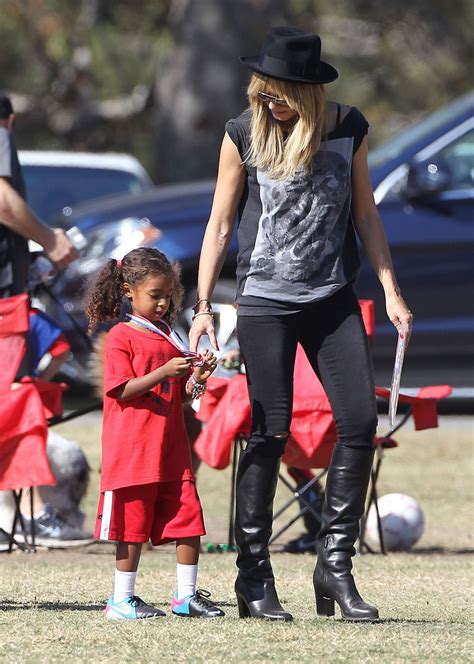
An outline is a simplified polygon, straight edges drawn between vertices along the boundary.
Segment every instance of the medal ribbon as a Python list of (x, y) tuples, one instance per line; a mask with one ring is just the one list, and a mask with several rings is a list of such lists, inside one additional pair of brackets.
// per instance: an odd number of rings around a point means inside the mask
[(189, 350), (179, 336), (177, 332), (170, 327), (167, 322), (161, 319), (160, 323), (165, 326), (169, 333), (167, 334), (161, 330), (149, 320), (137, 314), (126, 314), (127, 318), (136, 324), (146, 328), (149, 330), (162, 336), (177, 349), (181, 352), (184, 357), (197, 358), (201, 357), (199, 353)]

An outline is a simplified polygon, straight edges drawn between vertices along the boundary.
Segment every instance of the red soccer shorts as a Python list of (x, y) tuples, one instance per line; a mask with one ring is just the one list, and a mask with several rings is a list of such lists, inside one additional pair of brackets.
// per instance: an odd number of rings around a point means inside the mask
[(99, 501), (95, 531), (94, 535), (96, 539), (118, 541), (144, 543), (150, 540), (153, 545), (158, 545), (189, 537), (205, 535), (205, 530), (201, 505), (194, 481), (184, 480), (152, 483), (127, 487), (101, 493)]

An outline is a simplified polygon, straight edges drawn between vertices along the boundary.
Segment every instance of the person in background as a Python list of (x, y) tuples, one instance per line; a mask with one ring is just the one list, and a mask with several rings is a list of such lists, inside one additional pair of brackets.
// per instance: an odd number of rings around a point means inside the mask
[[(27, 290), (30, 264), (30, 256), (28, 248), (28, 240), (32, 240), (41, 245), (51, 262), (59, 269), (64, 269), (67, 265), (78, 257), (78, 253), (62, 229), (52, 229), (36, 217), (26, 202), (26, 190), (13, 135), (15, 116), (11, 101), (8, 96), (0, 96), (0, 299), (20, 294)], [(0, 492), (0, 525), (10, 526), (12, 515), (10, 501), (11, 495), (5, 492)], [(22, 376), (30, 373), (32, 368), (28, 350), (20, 371)], [(57, 523), (51, 522), (47, 527), (57, 533)]]
[[(86, 457), (78, 443), (67, 439), (50, 429), (48, 433), (47, 448), (48, 459), (57, 484), (53, 486), (39, 486), (34, 494), (35, 541), (37, 545), (52, 549), (84, 546), (93, 542), (92, 534), (83, 530), (84, 515), (79, 508), (80, 502), (85, 495), (89, 484), (90, 468)], [(42, 311), (32, 308), (30, 312), (30, 330), (29, 335), (31, 371), (32, 375), (46, 381), (53, 379), (66, 359), (70, 348), (69, 344), (60, 327)], [(29, 495), (24, 495), (24, 518), (27, 530), (31, 528), (27, 514), (29, 508)], [(16, 537), (21, 537), (19, 532)]]
[(378, 620), (378, 609), (365, 602), (357, 591), (351, 569), (374, 454), (373, 443), (377, 420), (372, 360), (354, 285), (360, 265), (356, 239), (356, 231), (385, 292), (387, 314), (397, 329), (413, 320), (398, 287), (386, 238), (374, 201), (367, 165), (367, 121), (357, 108), (327, 100), (324, 86), (337, 78), (338, 72), (321, 58), (320, 36), (289, 27), (276, 27), (269, 33), (258, 56), (240, 58), (253, 71), (247, 91), (249, 108), (226, 125), (213, 204), (201, 251), (195, 317), (189, 334), (191, 349), (196, 349), (201, 336), (206, 334), (217, 349), (212, 314), (212, 295), (232, 234), (237, 212), (239, 217), (237, 273), (238, 337), (245, 363), (252, 413), (251, 433), (246, 449), (241, 453), (236, 484), (236, 534), (238, 575), (235, 584), (239, 615), (290, 622), (292, 615), (279, 603), (268, 547), (272, 529), (273, 505), (280, 463), (290, 431), (293, 394), (293, 376), (297, 344), (301, 344), (331, 403), (338, 435), (327, 477), (321, 528), (317, 537), (318, 558), (313, 580), (318, 615), (332, 616), (337, 601), (343, 618), (351, 620)]
[(0, 299), (24, 292), (27, 288), (30, 259), (27, 240), (32, 239), (43, 247), (48, 257), (58, 269), (64, 269), (67, 265), (78, 257), (78, 253), (62, 229), (52, 229), (38, 219), (26, 203), (26, 190), (14, 140), (13, 131), (15, 116), (9, 97), (1, 96), (0, 101)]

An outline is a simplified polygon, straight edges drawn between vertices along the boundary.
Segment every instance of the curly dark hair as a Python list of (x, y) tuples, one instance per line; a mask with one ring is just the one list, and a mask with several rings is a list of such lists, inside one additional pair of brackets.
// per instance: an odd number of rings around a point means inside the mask
[(93, 332), (100, 323), (115, 319), (119, 317), (124, 296), (123, 285), (126, 281), (131, 286), (135, 286), (147, 278), (154, 276), (174, 276), (174, 289), (169, 307), (164, 318), (172, 325), (180, 309), (184, 290), (180, 279), (181, 269), (178, 263), (171, 261), (159, 250), (149, 247), (141, 247), (131, 251), (120, 261), (111, 258), (95, 277), (86, 294), (86, 314), (89, 320), (89, 333)]

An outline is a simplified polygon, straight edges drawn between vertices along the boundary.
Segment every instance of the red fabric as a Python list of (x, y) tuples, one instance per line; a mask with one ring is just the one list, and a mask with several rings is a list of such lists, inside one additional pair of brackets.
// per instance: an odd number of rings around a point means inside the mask
[[(435, 428), (438, 426), (437, 403), (438, 400), (445, 398), (451, 394), (452, 390), (451, 386), (444, 385), (438, 386), (427, 386), (420, 389), (416, 396), (411, 396), (400, 394), (398, 402), (412, 405), (413, 411), (413, 418), (416, 431), (431, 428)], [(384, 388), (376, 387), (376, 395), (387, 400), (390, 398), (390, 390)]]
[(207, 381), (207, 390), (201, 398), (199, 402), (199, 409), (196, 413), (196, 418), (203, 422), (207, 422), (213, 413), (215, 408), (229, 386), (229, 379), (216, 377), (213, 377)]
[(48, 351), (53, 358), (55, 358), (69, 351), (70, 349), (70, 345), (67, 340), (63, 333), (55, 341)]
[(182, 405), (182, 390), (185, 379), (171, 378), (158, 384), (141, 397), (125, 401), (115, 399), (116, 389), (132, 378), (142, 376), (167, 363), (171, 358), (179, 356), (180, 352), (163, 337), (146, 329), (140, 330), (119, 322), (107, 335), (104, 362), (104, 406), (103, 411), (101, 491), (112, 490), (128, 486), (163, 481), (172, 481), (193, 478), (189, 444), (185, 429)]
[(27, 293), (0, 300), (0, 397), (1, 401), (0, 420), (0, 490), (14, 490), (26, 487), (46, 485), (54, 485), (56, 482), (50, 468), (46, 453), (47, 430), (46, 415), (37, 387), (34, 383), (24, 384), (13, 390), (11, 388), (25, 351), (26, 344), (24, 334), (29, 330), (29, 299)]
[(52, 485), (56, 483), (50, 469), (46, 453), (47, 425), (40, 397), (35, 385), (24, 385), (6, 394), (1, 395), (0, 428), (0, 490), (10, 490), (33, 486)]
[(33, 383), (36, 387), (42, 402), (46, 418), (48, 419), (56, 416), (60, 416), (63, 414), (62, 393), (69, 387), (64, 383), (57, 383), (45, 381), (37, 378), (25, 377), (20, 380), (22, 384), (29, 384)]
[(398, 443), (392, 438), (388, 437), (375, 437), (374, 440), (374, 445), (375, 447), (380, 446), (384, 449), (389, 449), (398, 447)]
[[(215, 405), (214, 410), (205, 427), (194, 443), (194, 452), (208, 465), (217, 469), (223, 469), (229, 464), (232, 445), (234, 440), (241, 434), (247, 437), (250, 432), (251, 412), (245, 376), (238, 375), (227, 382), (227, 387), (219, 402)], [(200, 413), (202, 407), (207, 408), (209, 399), (215, 399), (212, 389), (214, 382), (221, 379), (211, 377), (208, 381), (208, 390), (201, 399)], [(224, 387), (224, 383), (220, 387)]]
[(366, 332), (369, 338), (373, 338), (375, 333), (375, 309), (373, 300), (359, 300), (359, 304), (361, 308), (362, 316)]
[[(163, 482), (127, 487), (113, 491), (109, 533), (107, 539), (112, 541), (143, 542), (151, 541), (154, 546), (189, 537), (206, 535), (201, 504), (196, 490), (195, 481)], [(99, 498), (98, 515), (94, 537), (100, 539), (103, 515), (104, 493)]]
[(0, 392), (9, 391), (11, 385), (14, 380), (20, 366), (26, 347), (26, 339), (25, 335), (29, 328), (29, 298), (27, 294), (22, 294), (0, 300)]
[[(282, 460), (289, 466), (300, 468), (326, 468), (329, 464), (337, 434), (329, 402), (320, 382), (315, 375), (302, 349), (298, 346), (295, 366), (294, 399), (290, 437)], [(248, 437), (251, 425), (251, 412), (245, 376), (239, 375), (230, 380), (210, 378), (208, 382), (208, 390), (202, 398), (198, 418), (208, 423), (195, 442), (194, 450), (203, 461), (213, 468), (222, 469), (229, 465), (232, 444), (239, 434)], [(430, 386), (422, 388), (415, 397), (400, 394), (400, 402), (413, 405), (413, 416), (416, 430), (438, 427), (436, 401), (451, 394), (450, 386)], [(375, 439), (375, 443), (385, 448), (398, 446), (392, 438)], [(389, 399), (389, 389), (376, 388), (376, 395)]]
[[(295, 391), (291, 435), (282, 460), (289, 465), (302, 468), (327, 467), (331, 457), (333, 445), (336, 439), (336, 431), (329, 403), (321, 385), (311, 368), (302, 349), (298, 347), (295, 369)], [(213, 468), (222, 469), (228, 465), (233, 441), (240, 434), (248, 437), (251, 424), (251, 411), (245, 376), (239, 375), (228, 381), (228, 387), (218, 404), (214, 406), (214, 410), (205, 427), (195, 442), (194, 449), (197, 455)], [(203, 405), (205, 414), (210, 404), (215, 404), (216, 397), (224, 388), (223, 379), (210, 378), (208, 382), (209, 388), (201, 400), (200, 415)]]
[(0, 336), (8, 336), (27, 333), (29, 329), (29, 296), (25, 293), (11, 297), (0, 299)]
[(2, 339), (0, 337), (0, 393), (7, 392), (14, 381), (17, 374), (24, 354), (26, 349), (26, 340), (22, 335), (17, 335)]

